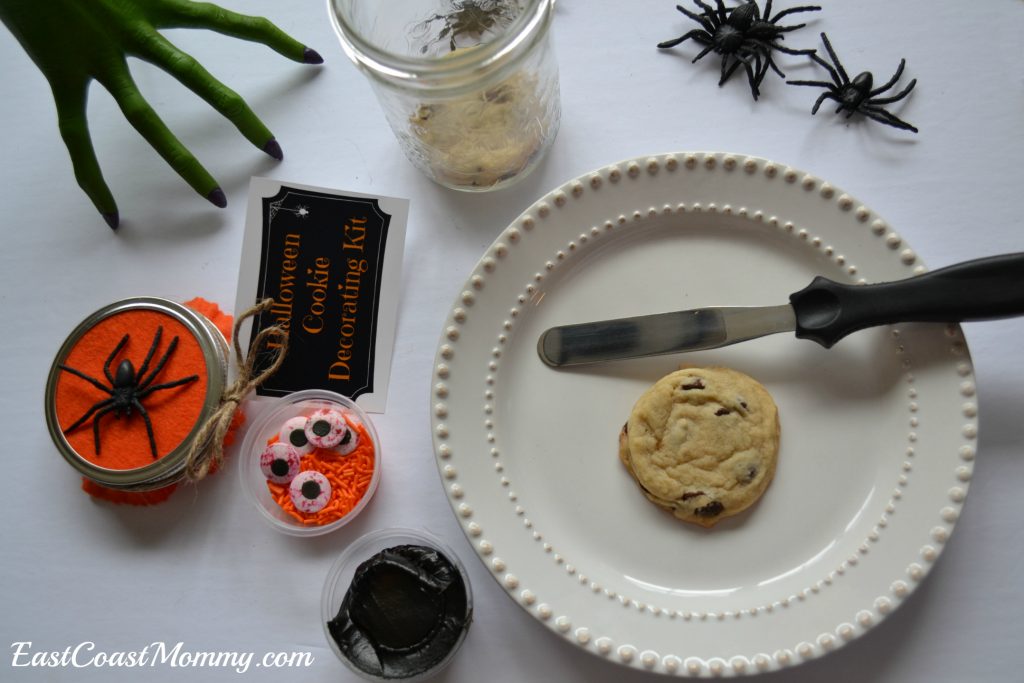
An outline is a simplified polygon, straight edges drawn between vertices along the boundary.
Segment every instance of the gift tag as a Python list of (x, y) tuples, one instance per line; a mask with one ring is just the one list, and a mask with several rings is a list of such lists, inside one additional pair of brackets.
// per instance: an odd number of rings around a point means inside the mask
[[(369, 195), (253, 177), (250, 188), (235, 311), (243, 311), (264, 298), (273, 298), (274, 306), (254, 318), (249, 330), (243, 330), (240, 341), (245, 349), (252, 338), (267, 326), (279, 325), (289, 332), (289, 349), (281, 368), (255, 391), (257, 397), (281, 397), (303, 389), (326, 389), (350, 398), (368, 412), (384, 412), (394, 341), (402, 256), (409, 204), (405, 199)], [(257, 373), (270, 359), (256, 358)]]

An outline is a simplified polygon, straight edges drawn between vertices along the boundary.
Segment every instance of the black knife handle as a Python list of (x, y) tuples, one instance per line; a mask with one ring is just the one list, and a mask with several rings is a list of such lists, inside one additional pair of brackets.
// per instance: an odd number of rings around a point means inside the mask
[(902, 280), (877, 284), (859, 285), (842, 284), (819, 276), (806, 288), (789, 296), (797, 319), (796, 337), (812, 340), (828, 348), (850, 333), (873, 326), (904, 322), (957, 322), (992, 319), (1024, 315), (1024, 253), (1014, 253), (964, 262)]

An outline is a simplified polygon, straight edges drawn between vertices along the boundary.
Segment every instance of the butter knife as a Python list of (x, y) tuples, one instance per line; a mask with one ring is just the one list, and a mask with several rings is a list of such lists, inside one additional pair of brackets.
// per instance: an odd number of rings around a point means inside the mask
[(986, 320), (1024, 315), (1024, 252), (967, 261), (902, 280), (874, 284), (856, 285), (839, 283), (819, 275), (805, 288), (790, 295), (788, 304), (760, 307), (712, 307), (553, 327), (540, 334), (537, 347), (541, 360), (553, 368), (721, 347), (775, 333), (790, 332), (828, 348), (850, 333), (870, 327), (901, 322), (960, 322)]

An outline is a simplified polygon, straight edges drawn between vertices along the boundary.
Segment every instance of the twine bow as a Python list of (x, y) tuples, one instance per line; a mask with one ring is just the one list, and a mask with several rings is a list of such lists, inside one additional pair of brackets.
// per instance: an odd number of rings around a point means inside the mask
[[(243, 357), (239, 341), (239, 332), (242, 324), (248, 319), (269, 309), (274, 303), (274, 299), (266, 298), (240, 315), (234, 322), (232, 338), (238, 370), (238, 378), (224, 390), (219, 407), (203, 424), (193, 441), (186, 458), (185, 479), (193, 483), (197, 482), (222, 464), (224, 454), (223, 443), (235, 413), (242, 400), (252, 391), (272, 376), (281, 367), (287, 352), (288, 332), (277, 324), (261, 330), (251, 342), (248, 354)], [(256, 356), (272, 337), (279, 339), (275, 355), (270, 365), (257, 375), (253, 375)]]

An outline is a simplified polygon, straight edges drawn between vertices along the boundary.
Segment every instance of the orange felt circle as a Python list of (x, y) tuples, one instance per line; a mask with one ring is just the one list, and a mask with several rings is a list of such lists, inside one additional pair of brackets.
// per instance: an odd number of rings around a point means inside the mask
[[(122, 360), (129, 359), (138, 373), (159, 328), (163, 328), (162, 338), (150, 363), (148, 375), (167, 351), (173, 338), (178, 336), (178, 345), (150, 386), (198, 374), (199, 379), (187, 384), (154, 392), (141, 401), (151, 419), (158, 457), (169, 454), (187, 437), (200, 417), (207, 393), (207, 364), (200, 344), (186, 326), (168, 314), (151, 310), (128, 310), (104, 318), (84, 333), (71, 349), (62, 364), (76, 369), (110, 386), (103, 369), (107, 358), (126, 333), (130, 339), (113, 360), (109, 369), (113, 376)], [(154, 463), (143, 417), (135, 410), (117, 420), (113, 411), (100, 418), (100, 455), (94, 451), (93, 417), (65, 436), (73, 449), (82, 458), (100, 467), (116, 470), (136, 469)], [(62, 430), (66, 430), (97, 402), (111, 397), (81, 377), (62, 371), (56, 384), (54, 399), (55, 414)]]

